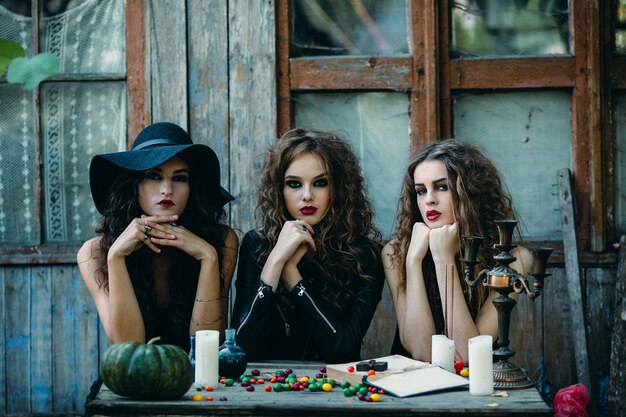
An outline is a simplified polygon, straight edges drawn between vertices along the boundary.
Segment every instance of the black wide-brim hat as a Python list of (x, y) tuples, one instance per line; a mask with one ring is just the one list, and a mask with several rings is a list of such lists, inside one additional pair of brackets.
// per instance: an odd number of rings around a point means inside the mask
[(233, 196), (220, 185), (220, 170), (219, 161), (214, 151), (208, 146), (201, 144), (194, 144), (187, 132), (176, 124), (165, 122), (159, 122), (151, 125), (143, 129), (134, 141), (132, 148), (128, 151), (97, 155), (93, 157), (90, 166), (90, 186), (93, 199), (98, 211), (103, 214), (106, 207), (106, 201), (113, 183), (117, 176), (124, 170), (140, 172), (157, 167), (175, 156), (179, 156), (187, 162), (193, 175), (197, 175), (206, 186), (211, 194), (223, 205), (233, 200)]

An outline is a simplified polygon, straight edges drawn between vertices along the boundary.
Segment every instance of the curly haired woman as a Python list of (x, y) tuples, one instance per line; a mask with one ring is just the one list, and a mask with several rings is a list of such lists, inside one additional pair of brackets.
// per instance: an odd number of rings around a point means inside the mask
[[(501, 176), (493, 164), (473, 145), (450, 139), (431, 143), (420, 150), (408, 166), (402, 188), (397, 219), (396, 239), (384, 246), (382, 255), (386, 278), (394, 301), (398, 326), (391, 353), (401, 353), (423, 361), (431, 361), (431, 336), (448, 330), (448, 337), (453, 337), (458, 353), (464, 361), (468, 360), (468, 339), (480, 334), (492, 335), (495, 341), (498, 331), (497, 312), (491, 301), (495, 294), (484, 287), (469, 288), (460, 272), (459, 252), (462, 235), (481, 235), (486, 239), (478, 254), (481, 267), (488, 268), (495, 266), (491, 249), (498, 240), (498, 231), (494, 220), (514, 218), (515, 214), (510, 197), (504, 187)], [(511, 253), (518, 258), (510, 266), (522, 272), (528, 271), (532, 263), (532, 256), (526, 248), (518, 247)], [(449, 311), (450, 322), (444, 323), (444, 311)]]
[(96, 207), (103, 217), (97, 236), (84, 243), (77, 257), (82, 276), (95, 302), (102, 325), (111, 342), (134, 340), (144, 342), (155, 336), (161, 336), (161, 343), (175, 344), (189, 351), (190, 337), (197, 330), (224, 330), (228, 306), (228, 291), (236, 262), (238, 241), (234, 231), (219, 222), (226, 216), (222, 206), (233, 199), (219, 184), (220, 172), (217, 156), (207, 145), (193, 144), (187, 132), (173, 123), (156, 123), (145, 128), (137, 137), (130, 151), (94, 156), (90, 168), (90, 185)]
[(296, 129), (286, 133), (266, 155), (261, 176), (257, 210), (260, 228), (247, 233), (242, 242), (236, 284), (236, 299), (233, 316), (233, 325), (237, 330), (237, 340), (252, 360), (286, 359), (301, 360), (321, 360), (331, 363), (359, 360), (362, 341), (380, 300), (384, 277), (380, 260), (379, 234), (372, 224), (372, 208), (364, 193), (363, 179), (357, 159), (347, 143), (330, 133)]

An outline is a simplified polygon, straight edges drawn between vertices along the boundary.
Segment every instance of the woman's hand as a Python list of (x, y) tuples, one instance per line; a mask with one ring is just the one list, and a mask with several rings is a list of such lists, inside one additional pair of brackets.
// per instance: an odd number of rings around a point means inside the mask
[(449, 262), (450, 260), (454, 260), (456, 253), (460, 250), (458, 234), (458, 227), (456, 223), (451, 224), (453, 225), (445, 225), (439, 228), (433, 229), (430, 231), (429, 240), (429, 244), (433, 258), (436, 264), (439, 261)]
[(417, 262), (421, 262), (425, 257), (429, 247), (429, 236), (431, 231), (425, 223), (420, 222), (416, 222), (413, 227), (409, 247), (407, 251), (407, 261)]
[(312, 237), (314, 230), (308, 223), (299, 220), (285, 222), (278, 237), (276, 244), (270, 253), (261, 273), (261, 280), (276, 289), (281, 276), (284, 278), (288, 287), (292, 287), (299, 279), (299, 274), (297, 271), (297, 265), (308, 250), (315, 250), (315, 243)]
[(162, 224), (176, 221), (178, 218), (177, 214), (171, 216), (145, 216), (133, 219), (126, 228), (115, 241), (109, 250), (108, 255), (109, 259), (117, 257), (124, 258), (128, 256), (138, 249), (145, 245), (158, 254), (160, 250), (150, 238), (157, 237), (164, 239), (174, 239), (176, 238), (163, 230)]
[(297, 220), (295, 221), (288, 221), (283, 225), (275, 246), (272, 252), (278, 255), (279, 259), (285, 264), (289, 263), (296, 266), (309, 249), (315, 250), (315, 243), (312, 237), (314, 230), (309, 224), (303, 221)]
[[(219, 259), (216, 249), (209, 243), (184, 227), (171, 222), (155, 222), (146, 217), (141, 220), (146, 220), (145, 225), (152, 229), (148, 232), (150, 244), (161, 246), (175, 247), (183, 251), (195, 259), (202, 262), (215, 262)], [(157, 254), (160, 251), (159, 247), (155, 246)]]

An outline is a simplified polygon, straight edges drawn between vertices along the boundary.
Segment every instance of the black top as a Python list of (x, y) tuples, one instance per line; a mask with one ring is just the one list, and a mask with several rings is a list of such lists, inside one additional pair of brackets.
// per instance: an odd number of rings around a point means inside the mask
[(260, 276), (266, 259), (260, 259), (261, 240), (255, 231), (250, 231), (244, 236), (240, 249), (235, 304), (231, 326), (237, 329), (236, 341), (246, 352), (250, 361), (281, 359), (286, 360), (321, 360), (331, 364), (359, 360), (362, 341), (381, 298), (384, 276), (378, 249), (375, 256), (361, 259), (364, 272), (373, 278), (369, 281), (359, 281), (359, 287), (344, 294), (340, 307), (336, 305), (324, 289), (325, 281), (316, 263), (304, 258), (297, 267), (303, 278), (290, 292), (280, 283), (275, 293), (272, 288), (261, 281)]

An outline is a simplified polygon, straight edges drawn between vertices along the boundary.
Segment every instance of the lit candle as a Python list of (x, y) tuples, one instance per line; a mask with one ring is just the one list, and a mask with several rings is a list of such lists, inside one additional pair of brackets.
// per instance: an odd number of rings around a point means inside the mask
[(469, 364), (470, 394), (475, 395), (490, 395), (494, 393), (493, 374), (493, 367), (492, 350), (493, 340), (491, 335), (482, 335), (469, 339), (468, 343), (469, 357)]
[(216, 387), (219, 379), (218, 370), (218, 358), (219, 332), (214, 330), (203, 330), (196, 332), (196, 348), (195, 385), (203, 387), (209, 385)]
[(432, 340), (431, 357), (432, 363), (437, 365), (446, 370), (453, 373), (455, 372), (454, 366), (455, 344), (454, 340), (448, 338), (444, 335), (433, 335)]

